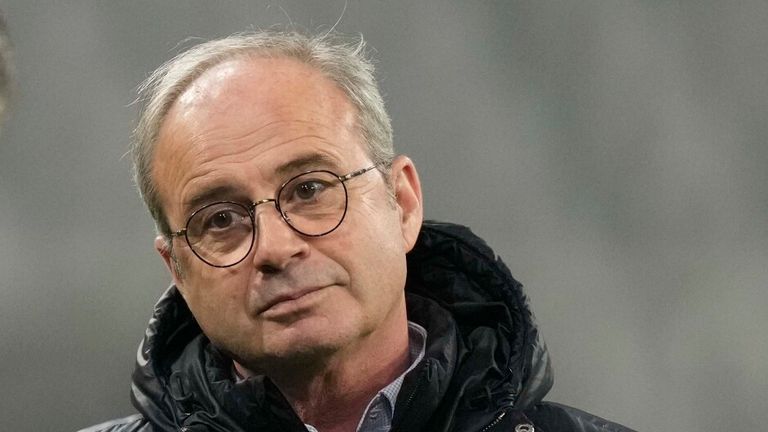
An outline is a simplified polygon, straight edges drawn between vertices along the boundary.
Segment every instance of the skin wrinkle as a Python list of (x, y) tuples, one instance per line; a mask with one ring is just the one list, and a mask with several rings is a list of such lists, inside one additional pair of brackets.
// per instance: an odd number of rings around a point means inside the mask
[(249, 197), (244, 194), (243, 187), (232, 186), (226, 177), (222, 182), (203, 180), (203, 186), (199, 187), (200, 191), (196, 193), (187, 199), (182, 200), (184, 213), (190, 215), (204, 206), (217, 201), (233, 201), (248, 206), (263, 199), (276, 199), (280, 189), (276, 184), (282, 185), (289, 179), (303, 172), (318, 170), (327, 170), (333, 172), (340, 172), (337, 162), (322, 154), (309, 154), (305, 156), (300, 156), (276, 168), (274, 178), (279, 179), (285, 179), (274, 183), (274, 192), (271, 197)]
[[(275, 121), (265, 124), (249, 132), (244, 132), (242, 135), (238, 136), (237, 135), (229, 137), (229, 139), (238, 140), (245, 139), (255, 134), (260, 132), (264, 129), (272, 127), (276, 127), (279, 131), (279, 129), (283, 123), (289, 123), (284, 121), (275, 120)], [(290, 123), (293, 123), (303, 125), (314, 125), (315, 123), (309, 120), (292, 120)], [(312, 136), (318, 138), (320, 136)], [(277, 135), (278, 131), (274, 134)]]
[[(218, 163), (220, 159), (225, 162), (232, 160), (239, 162), (247, 163), (251, 162), (255, 159), (259, 158), (259, 154), (255, 152), (251, 156), (244, 158), (241, 152), (234, 152), (218, 156), (218, 160), (212, 163)], [(263, 176), (269, 179), (269, 184), (281, 184), (291, 175), (283, 169), (279, 168)], [(315, 140), (320, 143), (329, 144), (323, 137), (306, 134), (304, 135), (277, 142), (271, 145), (276, 147), (302, 140)], [(199, 176), (197, 172), (189, 174), (193, 177), (203, 177), (212, 171), (212, 169)], [(341, 161), (330, 155), (324, 157), (335, 159), (336, 166), (341, 166)], [(262, 142), (257, 142), (252, 145), (253, 148), (266, 144), (267, 139)], [(211, 162), (204, 162), (200, 167), (201, 170), (206, 169)], [(185, 202), (190, 200), (188, 198), (182, 201)]]
[[(248, 157), (238, 157), (240, 154), (234, 153), (220, 156), (214, 161), (204, 162), (196, 169), (189, 172), (188, 176), (181, 181), (187, 184), (180, 194), (182, 206), (182, 214), (188, 215), (201, 206), (196, 197), (206, 193), (206, 191), (223, 185), (231, 185), (232, 189), (243, 190), (248, 182), (243, 181), (238, 177), (233, 178), (227, 175), (219, 173), (221, 163), (248, 164), (259, 158), (261, 154), (255, 154)], [(259, 184), (264, 187), (259, 188), (264, 192), (257, 196), (251, 196), (248, 202), (254, 202), (263, 198), (275, 198), (278, 187), (292, 176), (288, 174), (276, 174), (281, 170), (277, 169), (273, 173), (264, 174), (260, 169), (258, 176), (262, 179)], [(329, 168), (333, 171), (340, 171), (341, 160), (338, 155), (318, 153), (326, 159), (339, 161), (336, 167), (328, 167), (318, 166), (311, 169)], [(277, 147), (314, 136), (306, 135), (276, 143), (272, 146)], [(327, 143), (323, 140), (317, 141), (321, 143)], [(336, 174), (347, 174), (345, 172)]]
[[(261, 154), (253, 150), (260, 146), (262, 152), (278, 146), (301, 140), (315, 139), (319, 143), (331, 145), (320, 135), (307, 133), (281, 141), (269, 142), (291, 129), (291, 125), (296, 123), (306, 125), (316, 124), (314, 122), (308, 120), (299, 122), (274, 121), (269, 123), (274, 126), (287, 125), (287, 127), (279, 128), (275, 127), (275, 132), (260, 140), (254, 140), (250, 147), (245, 149), (232, 150), (231, 153), (223, 152), (221, 146), (216, 146), (212, 149), (215, 143), (227, 141), (237, 142), (241, 140), (230, 136), (219, 136), (215, 133), (205, 133), (208, 131), (202, 131), (189, 139), (189, 146), (179, 151), (168, 165), (172, 167), (184, 162), (185, 157), (191, 152), (191, 158), (206, 156), (206, 153), (215, 151), (221, 153), (216, 156), (225, 160), (234, 159), (238, 162), (250, 162)], [(188, 178), (203, 177), (219, 168), (208, 168), (205, 162), (189, 174), (187, 179), (181, 179), (181, 182), (188, 182)], [(184, 139), (180, 131), (167, 130), (167, 122), (161, 129), (160, 141), (166, 140), (166, 133), (178, 139)], [(250, 137), (265, 129), (265, 127), (257, 127), (242, 136)], [(158, 192), (163, 202), (171, 204), (163, 192), (163, 188), (158, 185)], [(188, 190), (184, 190), (180, 196), (182, 202), (186, 201), (184, 197), (194, 194)], [(175, 106), (169, 111), (169, 116), (183, 108)], [(339, 161), (343, 160), (342, 155), (329, 155)], [(165, 212), (169, 222), (174, 219), (170, 213)], [(319, 129), (323, 129), (323, 125), (318, 125)], [(156, 156), (156, 160), (163, 159)], [(216, 127), (211, 125), (207, 128)]]

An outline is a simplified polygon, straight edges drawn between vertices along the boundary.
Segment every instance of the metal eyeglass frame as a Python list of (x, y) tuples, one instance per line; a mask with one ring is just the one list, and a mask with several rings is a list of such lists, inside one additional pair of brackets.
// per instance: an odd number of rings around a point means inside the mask
[[(328, 170), (311, 170), (298, 174), (281, 184), (277, 191), (276, 198), (263, 199), (255, 201), (247, 205), (232, 201), (218, 201), (207, 204), (199, 208), (190, 214), (186, 223), (185, 228), (170, 233), (171, 239), (183, 236), (194, 255), (205, 263), (213, 267), (220, 268), (225, 268), (234, 266), (246, 259), (251, 252), (255, 243), (256, 229), (255, 210), (258, 205), (270, 202), (274, 204), (282, 220), (293, 230), (301, 235), (308, 237), (320, 237), (329, 234), (338, 228), (345, 218), (347, 212), (349, 200), (348, 192), (345, 183), (346, 181), (359, 176), (378, 167), (379, 163), (374, 165), (354, 171), (345, 175), (340, 175)], [(344, 209), (338, 223), (330, 229), (322, 233), (316, 234), (308, 234), (303, 232), (291, 224), (289, 220), (282, 211), (278, 200), (284, 188), (295, 179), (305, 175), (318, 172), (322, 172), (330, 174), (337, 178), (342, 186), (345, 196)], [(232, 264), (222, 265), (218, 265), (210, 263), (199, 254), (192, 245), (188, 236), (188, 229), (190, 222), (197, 213), (211, 206), (223, 203), (232, 204), (245, 208), (248, 212), (252, 227), (250, 246), (244, 256)]]

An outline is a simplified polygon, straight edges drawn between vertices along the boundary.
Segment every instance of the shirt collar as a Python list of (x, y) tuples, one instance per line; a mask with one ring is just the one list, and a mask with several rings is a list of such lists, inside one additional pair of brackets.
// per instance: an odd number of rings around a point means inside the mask
[(409, 351), (410, 365), (405, 371), (392, 382), (378, 392), (389, 402), (390, 412), (394, 411), (395, 402), (399, 393), (404, 377), (415, 368), (425, 355), (426, 347), (427, 331), (420, 325), (408, 320), (409, 342)]
[[(427, 331), (421, 326), (408, 320), (409, 344), (409, 356), (410, 362), (409, 366), (405, 371), (389, 384), (379, 391), (377, 394), (369, 403), (361, 418), (357, 428), (357, 432), (388, 431), (391, 426), (396, 400), (402, 385), (405, 376), (415, 368), (424, 357), (426, 350)], [(308, 428), (310, 432), (314, 430)]]

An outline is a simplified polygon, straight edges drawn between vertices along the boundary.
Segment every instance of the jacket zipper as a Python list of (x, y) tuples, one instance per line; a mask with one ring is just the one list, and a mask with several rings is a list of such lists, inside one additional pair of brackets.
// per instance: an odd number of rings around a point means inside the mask
[(427, 371), (430, 366), (430, 360), (432, 359), (427, 359), (424, 366), (423, 373), (417, 381), (415, 386), (413, 390), (410, 394), (405, 404), (405, 412), (409, 409), (416, 394), (421, 386), (424, 379), (425, 379), (424, 375)]
[(505, 416), (506, 415), (506, 411), (502, 411), (493, 421), (482, 429), (481, 432), (486, 432), (497, 425)]
[[(410, 409), (414, 399), (419, 390), (422, 385), (422, 383), (426, 378), (427, 372), (430, 365), (431, 359), (427, 358), (425, 362), (424, 368), (422, 369), (413, 389), (409, 394), (408, 398), (403, 405), (401, 409), (406, 412)], [(399, 424), (391, 429), (391, 432), (395, 432), (400, 430), (403, 427)]]

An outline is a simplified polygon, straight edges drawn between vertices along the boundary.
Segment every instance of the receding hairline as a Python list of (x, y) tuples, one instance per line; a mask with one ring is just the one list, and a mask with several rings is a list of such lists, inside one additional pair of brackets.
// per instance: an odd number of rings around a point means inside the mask
[[(251, 70), (264, 75), (280, 79), (289, 85), (293, 82), (304, 83), (327, 84), (342, 97), (345, 104), (352, 108), (357, 119), (361, 113), (359, 109), (340, 85), (330, 76), (318, 67), (291, 56), (268, 56), (243, 54), (223, 59), (217, 63), (210, 65), (182, 87), (176, 93), (173, 98), (169, 98), (167, 108), (159, 120), (158, 131), (161, 131), (171, 113), (190, 90), (194, 89), (202, 80), (210, 78), (208, 74), (220, 72), (216, 70), (227, 67), (232, 69), (220, 80), (214, 80), (204, 86), (200, 86), (201, 94), (214, 89), (223, 89), (232, 81), (240, 79)], [(287, 87), (293, 89), (297, 87)]]
[[(161, 111), (155, 115), (158, 125), (163, 125), (169, 111), (184, 92), (201, 77), (214, 68), (225, 63), (246, 59), (292, 59), (318, 72), (332, 82), (345, 93), (347, 99), (357, 110), (359, 116), (360, 112), (357, 101), (354, 101), (333, 75), (323, 68), (323, 64), (300, 50), (287, 49), (280, 45), (276, 44), (267, 46), (244, 46), (232, 48), (216, 53), (204, 61), (190, 65), (186, 73), (173, 85), (173, 89), (167, 92)], [(139, 94), (154, 93), (167, 77), (169, 69), (163, 71), (165, 76), (157, 81), (153, 80), (154, 76), (150, 76), (138, 89)], [(181, 53), (161, 66), (156, 72), (163, 70), (165, 66), (172, 64), (178, 59), (186, 56), (198, 47), (194, 47), (187, 51)], [(157, 133), (151, 139), (152, 145), (156, 144)], [(364, 41), (360, 39), (360, 48), (364, 47)], [(154, 129), (159, 132), (160, 127)], [(248, 37), (247, 33), (241, 35)]]
[(153, 184), (155, 180), (153, 176), (155, 156), (161, 135), (164, 129), (170, 113), (177, 105), (180, 98), (203, 77), (212, 70), (225, 64), (261, 59), (272, 60), (284, 60), (302, 65), (308, 70), (315, 72), (318, 77), (324, 78), (337, 89), (341, 91), (344, 99), (354, 111), (355, 115), (354, 127), (356, 132), (362, 134), (360, 122), (361, 111), (359, 106), (351, 98), (347, 91), (326, 71), (319, 65), (306, 60), (300, 56), (280, 51), (278, 47), (252, 47), (234, 51), (221, 53), (211, 60), (203, 63), (189, 73), (182, 79), (178, 81), (173, 91), (169, 92), (162, 110), (157, 116), (157, 126), (151, 140), (149, 156), (148, 174)]

